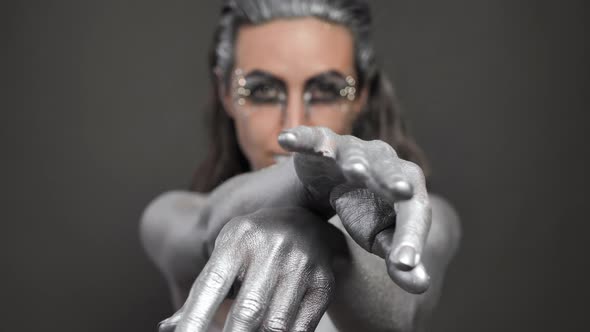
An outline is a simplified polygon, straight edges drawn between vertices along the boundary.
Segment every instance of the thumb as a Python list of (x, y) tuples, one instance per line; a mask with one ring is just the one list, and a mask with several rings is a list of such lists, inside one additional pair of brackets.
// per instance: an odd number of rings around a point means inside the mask
[(355, 187), (348, 184), (343, 184), (334, 188), (330, 194), (330, 202), (340, 219), (344, 227), (354, 241), (367, 251), (377, 254), (382, 254), (373, 251), (376, 236), (386, 229), (395, 227), (395, 208), (368, 189)]

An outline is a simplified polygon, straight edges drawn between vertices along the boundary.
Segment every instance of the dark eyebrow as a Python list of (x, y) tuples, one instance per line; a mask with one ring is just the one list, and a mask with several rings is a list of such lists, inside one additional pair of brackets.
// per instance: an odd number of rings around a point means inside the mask
[(345, 82), (346, 80), (346, 76), (342, 73), (336, 70), (329, 70), (316, 75), (306, 80), (304, 86), (306, 90), (309, 86), (319, 83), (322, 83), (327, 81), (331, 81), (340, 80)]
[(248, 83), (246, 84), (255, 84), (261, 82), (270, 83), (279, 85), (283, 88), (287, 87), (286, 86), (285, 81), (280, 78), (266, 71), (257, 69), (247, 73), (244, 77)]
[[(256, 84), (262, 82), (274, 84), (278, 85), (282, 88), (286, 90), (286, 85), (285, 81), (281, 78), (269, 72), (262, 70), (258, 69), (254, 69), (243, 76), (246, 78), (247, 84)], [(317, 74), (307, 79), (304, 84), (304, 90), (308, 89), (310, 86), (331, 81), (339, 81), (346, 82), (346, 75), (341, 72), (337, 70), (329, 70), (324, 72)]]

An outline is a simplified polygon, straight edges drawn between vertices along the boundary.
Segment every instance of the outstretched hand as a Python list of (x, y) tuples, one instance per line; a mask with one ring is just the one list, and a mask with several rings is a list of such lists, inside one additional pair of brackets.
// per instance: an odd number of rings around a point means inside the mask
[(313, 331), (326, 310), (333, 291), (334, 279), (331, 266), (333, 256), (345, 248), (343, 236), (336, 228), (305, 209), (299, 208), (282, 208), (278, 209), (262, 209), (250, 215), (234, 218), (223, 227), (216, 241), (215, 248), (207, 264), (195, 282), (183, 307), (174, 315), (160, 324), (159, 331), (207, 331), (216, 310), (234, 285), (240, 285), (236, 298), (224, 327), (224, 331)]
[(340, 136), (326, 128), (301, 126), (283, 132), (279, 137), (279, 142), (284, 149), (296, 153), (294, 157), (295, 169), (309, 196), (321, 206), (322, 202), (330, 202), (351, 237), (364, 249), (385, 259), (389, 275), (400, 287), (411, 293), (423, 293), (429, 288), (430, 278), (421, 260), (421, 256), (431, 224), (431, 210), (424, 176), (420, 167), (413, 163), (399, 158), (394, 149), (383, 141), (364, 141), (353, 136)]

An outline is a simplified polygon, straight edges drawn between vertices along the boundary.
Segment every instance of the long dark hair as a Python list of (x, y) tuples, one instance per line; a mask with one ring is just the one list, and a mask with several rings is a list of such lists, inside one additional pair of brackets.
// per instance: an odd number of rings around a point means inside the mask
[(424, 154), (408, 133), (393, 86), (386, 76), (377, 68), (370, 34), (371, 24), (371, 16), (368, 1), (358, 0), (228, 0), (224, 3), (209, 58), (211, 85), (208, 118), (210, 133), (210, 145), (208, 153), (194, 174), (191, 189), (198, 192), (209, 192), (227, 179), (250, 170), (248, 161), (238, 145), (233, 119), (224, 111), (220, 96), (220, 82), (228, 86), (234, 64), (234, 49), (237, 30), (244, 25), (264, 23), (279, 18), (314, 17), (347, 27), (353, 35), (355, 42), (355, 63), (360, 90), (367, 84), (368, 90), (368, 102), (353, 125), (353, 135), (365, 140), (380, 139), (390, 144), (401, 158), (412, 161), (421, 166), (425, 174), (429, 175), (429, 168)]

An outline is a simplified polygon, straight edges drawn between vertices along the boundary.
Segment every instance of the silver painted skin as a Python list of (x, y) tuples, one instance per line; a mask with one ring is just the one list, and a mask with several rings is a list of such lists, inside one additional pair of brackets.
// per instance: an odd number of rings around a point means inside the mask
[[(334, 276), (331, 266), (334, 254), (345, 247), (344, 238), (336, 228), (302, 207), (262, 209), (250, 215), (234, 218), (225, 225), (217, 238), (213, 254), (195, 282), (183, 307), (177, 316), (182, 316), (185, 312), (190, 314), (179, 319), (176, 331), (205, 331), (210, 324), (214, 313), (235, 283), (248, 292), (239, 291), (223, 331), (252, 331), (256, 330), (283, 331), (289, 328), (299, 331), (309, 331), (315, 327), (326, 310), (334, 288)], [(171, 330), (175, 322), (167, 322), (160, 325), (161, 331)]]
[[(160, 324), (160, 331), (206, 331), (218, 306), (225, 298), (234, 282), (241, 285), (223, 331), (256, 331), (260, 329), (272, 331), (312, 331), (332, 298), (329, 313), (339, 330), (409, 331), (420, 329), (438, 298), (445, 268), (456, 250), (460, 234), (458, 218), (450, 206), (437, 197), (432, 205), (420, 167), (399, 158), (390, 146), (380, 141), (367, 142), (351, 136), (339, 136), (325, 128), (297, 127), (281, 134), (279, 141), (284, 148), (295, 153), (293, 158), (263, 170), (235, 177), (217, 188), (198, 209), (194, 209), (190, 222), (166, 228), (155, 221), (167, 217), (155, 201), (146, 211), (142, 224), (142, 235), (147, 251), (177, 290), (176, 303), (182, 303), (188, 292), (177, 291), (198, 276), (183, 307), (174, 315)], [(343, 233), (336, 232), (324, 222), (336, 212), (338, 218), (331, 220)], [(308, 298), (306, 289), (321, 288), (321, 294)], [(439, 217), (430, 234), (433, 205)], [(338, 253), (347, 252), (347, 259), (334, 260)], [(346, 234), (346, 241), (338, 240), (341, 233)], [(387, 282), (387, 276), (396, 283)]]

